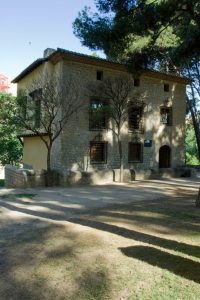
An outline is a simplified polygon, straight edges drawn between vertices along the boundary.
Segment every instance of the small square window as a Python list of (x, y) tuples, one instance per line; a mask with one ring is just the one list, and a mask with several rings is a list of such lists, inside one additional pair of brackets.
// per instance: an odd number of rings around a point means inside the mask
[(161, 107), (160, 110), (160, 118), (161, 124), (164, 124), (170, 126), (172, 125), (172, 108), (170, 107)]
[(97, 71), (96, 74), (96, 79), (99, 80), (103, 80), (103, 71)]
[(90, 142), (90, 162), (93, 163), (106, 163), (107, 161), (107, 143), (105, 142)]
[(135, 78), (134, 81), (134, 85), (135, 87), (139, 87), (140, 85), (140, 79), (139, 78)]
[(169, 92), (169, 84), (164, 84), (164, 90), (165, 92)]
[(142, 145), (141, 143), (137, 143), (131, 142), (129, 143), (128, 152), (128, 161), (131, 162), (142, 162)]

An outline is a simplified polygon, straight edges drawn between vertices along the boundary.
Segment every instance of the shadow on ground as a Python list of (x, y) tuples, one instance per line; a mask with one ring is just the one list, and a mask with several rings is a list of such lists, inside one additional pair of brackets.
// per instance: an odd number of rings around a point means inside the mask
[(147, 262), (147, 263), (160, 268), (168, 270), (173, 273), (182, 277), (198, 283), (200, 283), (200, 263), (194, 261), (180, 256), (171, 254), (152, 247), (146, 246), (136, 246), (134, 247), (120, 248), (121, 251), (126, 255), (133, 258)]
[[(192, 186), (188, 188), (165, 185), (166, 191), (161, 195), (161, 188), (149, 187), (150, 183), (147, 183), (142, 194), (129, 187), (101, 187), (88, 189), (80, 188), (74, 192), (69, 189), (63, 190), (59, 197), (59, 192), (47, 190), (41, 198), (37, 197), (32, 199), (12, 197), (0, 200), (0, 213), (2, 217), (0, 232), (0, 290), (3, 300), (15, 299), (19, 300), (32, 299), (118, 299), (113, 296), (113, 292), (124, 278), (128, 284), (130, 273), (128, 269), (126, 276), (120, 275), (121, 269), (115, 270), (116, 274), (113, 274), (113, 266), (109, 259), (114, 252), (118, 253), (116, 257), (129, 265), (134, 260), (137, 266), (138, 262), (166, 271), (191, 283), (200, 283), (200, 211), (194, 207), (196, 191)], [(109, 235), (106, 245), (98, 233)], [(108, 248), (108, 243), (117, 238), (117, 242)], [(147, 196), (153, 191), (153, 196), (158, 195), (158, 200)], [(98, 200), (102, 202), (98, 206)]]
[[(14, 299), (18, 300), (37, 299), (71, 299), (110, 299), (110, 290), (112, 285), (110, 282), (109, 273), (106, 260), (97, 253), (85, 255), (94, 247), (100, 246), (100, 242), (94, 234), (82, 234), (73, 230), (72, 226), (67, 226), (55, 224), (51, 224), (45, 221), (37, 220), (25, 220), (20, 222), (15, 222), (9, 225), (2, 226), (0, 233), (1, 238), (0, 259), (0, 295), (2, 300), (7, 300)], [(97, 260), (100, 264), (95, 264)]]

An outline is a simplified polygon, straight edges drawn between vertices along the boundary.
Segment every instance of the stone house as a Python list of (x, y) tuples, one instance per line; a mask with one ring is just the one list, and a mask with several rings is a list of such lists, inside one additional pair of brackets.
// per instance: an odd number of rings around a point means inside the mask
[[(127, 120), (123, 127), (122, 142), (124, 169), (131, 171), (137, 179), (149, 178), (152, 172), (157, 172), (162, 169), (173, 169), (185, 165), (185, 153), (184, 149), (185, 131), (186, 91), (186, 85), (191, 82), (186, 78), (149, 70), (142, 71), (139, 77), (128, 73), (125, 65), (103, 59), (77, 53), (58, 48), (57, 50), (51, 49), (46, 49), (43, 58), (38, 59), (29, 66), (12, 81), (18, 84), (18, 90), (26, 89), (27, 85), (40, 74), (44, 74), (48, 71), (53, 75), (59, 75), (61, 82), (69, 74), (73, 74), (81, 84), (76, 88), (81, 89), (92, 82), (95, 84), (108, 78), (113, 78), (126, 75), (133, 79), (133, 93), (144, 96), (145, 107), (138, 106), (127, 114)], [(53, 168), (66, 175), (69, 171), (94, 174), (92, 181), (103, 179), (109, 180), (113, 179), (113, 170), (119, 169), (119, 157), (116, 138), (103, 119), (98, 124), (91, 121), (90, 106), (94, 109), (105, 104), (104, 100), (94, 95), (87, 96), (83, 93), (85, 103), (81, 110), (74, 116), (53, 145), (51, 161)], [(24, 149), (23, 158), (24, 166), (31, 167), (35, 170), (46, 168), (46, 147), (39, 137), (29, 132), (23, 134)]]

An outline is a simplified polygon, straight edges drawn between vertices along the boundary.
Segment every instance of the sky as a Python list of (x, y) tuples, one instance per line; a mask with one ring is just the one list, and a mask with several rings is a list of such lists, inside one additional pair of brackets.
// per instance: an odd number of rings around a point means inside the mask
[(78, 15), (78, 12), (86, 6), (90, 6), (94, 11), (95, 9), (94, 0), (34, 0), (30, 1), (26, 0), (1, 0), (0, 5), (0, 16), (1, 40), (0, 53), (0, 74), (4, 74), (11, 79), (15, 78), (18, 74), (36, 59), (43, 57), (43, 51), (47, 48), (61, 48), (86, 54), (92, 54), (92, 51), (87, 48), (82, 46), (79, 40), (73, 33), (72, 23)]

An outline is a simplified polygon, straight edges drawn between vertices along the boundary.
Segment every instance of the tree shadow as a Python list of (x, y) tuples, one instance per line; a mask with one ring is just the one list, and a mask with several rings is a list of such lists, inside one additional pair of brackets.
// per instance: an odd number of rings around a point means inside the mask
[[(146, 225), (156, 225), (161, 226), (165, 226), (166, 230), (165, 232), (172, 230), (174, 233), (175, 229), (174, 226), (176, 226), (176, 229), (183, 230), (183, 224), (177, 222), (180, 217), (181, 216), (177, 217), (177, 221), (175, 223), (173, 219), (174, 212), (167, 211), (159, 214), (157, 210), (158, 215), (154, 218), (153, 213), (157, 211), (156, 210), (152, 208), (152, 210), (150, 207), (145, 210), (145, 209), (140, 207), (140, 208), (135, 206), (133, 214), (131, 214), (131, 209), (130, 209), (128, 214), (128, 210), (116, 211), (114, 211), (111, 209), (104, 210), (94, 211), (93, 216), (100, 217), (100, 219), (104, 218), (105, 221), (116, 221), (125, 223), (131, 225), (143, 226)], [(192, 221), (188, 213), (188, 217), (186, 214), (185, 217), (184, 230), (192, 231), (192, 232), (200, 230), (200, 224), (198, 223), (194, 224), (196, 223), (191, 224), (191, 221), (195, 222), (195, 217), (194, 215)], [(152, 213), (152, 217), (151, 215), (147, 215), (147, 212)], [(139, 215), (136, 215), (138, 211)]]
[[(76, 210), (78, 214), (78, 209), (72, 208), (63, 208), (58, 205), (44, 204), (41, 203), (37, 205), (40, 206), (44, 208), (44, 210), (40, 211), (32, 209), (21, 207), (19, 207), (7, 202), (1, 202), (1, 207), (3, 207), (12, 211), (14, 211), (26, 214), (37, 217), (40, 217), (46, 219), (58, 221), (67, 220)], [(19, 201), (16, 201), (16, 203), (18, 202), (19, 204)]]
[(78, 218), (74, 218), (69, 220), (72, 222), (81, 225), (86, 226), (100, 230), (116, 234), (129, 239), (133, 239), (133, 240), (162, 247), (163, 248), (180, 252), (184, 253), (191, 256), (196, 256), (194, 257), (200, 258), (200, 248), (199, 246), (191, 245), (184, 243), (166, 239), (152, 235), (132, 230), (122, 227), (92, 220)]
[(84, 233), (71, 230), (71, 225), (70, 227), (58, 224), (52, 224), (46, 221), (40, 220), (19, 219), (9, 224), (2, 224), (0, 231), (1, 240), (0, 238), (0, 299), (41, 300), (46, 299), (50, 300), (57, 299), (109, 299), (110, 290), (111, 288), (109, 276), (109, 270), (105, 267), (106, 263), (101, 256), (101, 261), (99, 264), (98, 253), (94, 253), (92, 259), (93, 263), (89, 260), (85, 261), (85, 253), (91, 245), (98, 244), (98, 241), (83, 239), (80, 243), (80, 237)]
[(124, 255), (140, 260), (154, 266), (156, 266), (160, 268), (165, 269), (175, 274), (185, 278), (189, 280), (195, 281), (196, 283), (200, 283), (200, 263), (194, 261), (187, 258), (182, 257), (174, 255), (152, 247), (146, 246), (132, 246), (134, 247), (119, 248)]

